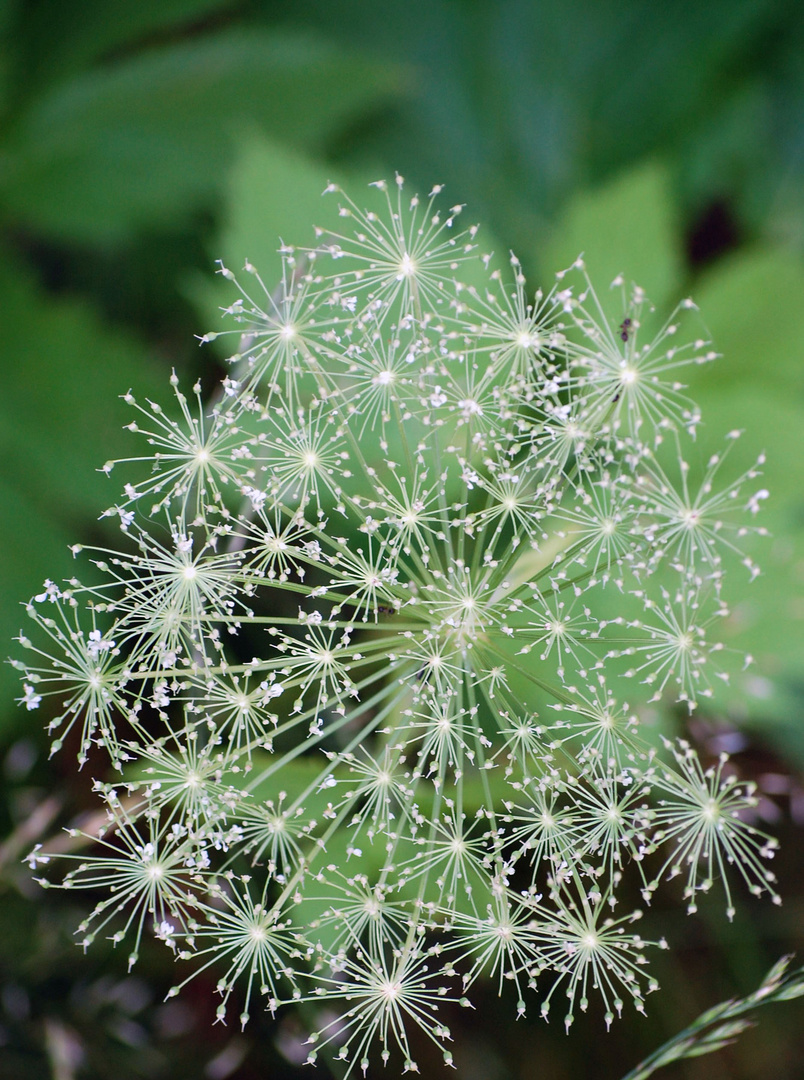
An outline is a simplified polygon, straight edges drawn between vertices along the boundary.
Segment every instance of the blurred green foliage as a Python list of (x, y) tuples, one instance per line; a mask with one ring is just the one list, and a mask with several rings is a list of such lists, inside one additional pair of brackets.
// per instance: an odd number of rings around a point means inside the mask
[[(303, 245), (337, 205), (319, 199), (327, 180), (338, 180), (359, 200), (362, 184), (398, 170), (423, 190), (443, 181), (449, 202), (466, 202), (485, 250), (517, 252), (535, 288), (583, 252), (593, 278), (604, 285), (618, 273), (641, 283), (660, 310), (692, 294), (722, 359), (692, 373), (690, 393), (701, 403), (700, 462), (736, 427), (746, 431), (727, 462), (734, 477), (765, 451), (768, 498), (760, 517), (772, 535), (751, 544), (764, 573), (753, 583), (733, 572), (730, 642), (757, 662), (722, 688), (701, 723), (713, 749), (743, 721), (753, 734), (743, 767), (771, 777), (801, 820), (803, 795), (796, 769), (804, 765), (804, 261), (804, 6), (794, 0), (539, 0), (374, 0), (117, 0), (0, 0), (0, 637), (8, 642), (23, 622), (19, 605), (48, 578), (71, 574), (70, 542), (103, 540), (110, 483), (98, 470), (107, 459), (136, 454), (117, 395), (129, 390), (165, 401), (169, 370), (213, 384), (223, 360), (218, 346), (199, 352), (192, 334), (221, 329), (218, 309), (233, 298), (212, 272), (217, 257), (236, 270), (248, 257), (270, 283), (278, 271), (277, 240)], [(10, 930), (0, 955), (0, 1077), (156, 1077), (175, 1072), (191, 1078), (293, 1074), (294, 1021), (259, 1020), (256, 1034), (205, 1037), (210, 1009), (194, 1001), (194, 1018), (172, 1019), (102, 954), (71, 970), (73, 911), (66, 903), (29, 922), (30, 891), (15, 843), (0, 851), (0, 917)], [(666, 970), (669, 1006), (635, 1041), (616, 1033), (602, 1050), (519, 1025), (516, 1051), (476, 1029), (462, 1034), (477, 1051), (456, 1056), (462, 1080), (523, 1075), (538, 1060), (541, 1076), (618, 1075), (706, 1006), (735, 991), (748, 992), (777, 954), (801, 942), (803, 881), (795, 856), (785, 864), (792, 911), (786, 922), (743, 912), (721, 943), (730, 957), (732, 984), (705, 970), (705, 929), (666, 928), (689, 942), (690, 971)], [(6, 664), (0, 674), (0, 736), (6, 746), (5, 831), (15, 838), (49, 790), (74, 807), (80, 798), (70, 764), (43, 762), (39, 734), (12, 701), (17, 680)], [(795, 1032), (770, 1020), (753, 1049), (676, 1073), (690, 1077), (797, 1077)], [(154, 986), (163, 977), (157, 955), (147, 961)], [(509, 1033), (491, 995), (488, 1016)]]

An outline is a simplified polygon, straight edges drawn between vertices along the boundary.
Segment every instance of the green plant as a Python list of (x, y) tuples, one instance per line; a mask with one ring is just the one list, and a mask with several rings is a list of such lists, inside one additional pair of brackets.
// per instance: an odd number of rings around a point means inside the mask
[(476, 229), (457, 230), (459, 207), (438, 211), (436, 187), (426, 200), (406, 199), (397, 185), (377, 184), (377, 206), (362, 211), (340, 192), (342, 230), (319, 230), (314, 249), (283, 248), (283, 282), (273, 291), (247, 262), (248, 290), (223, 266), (240, 293), (228, 309), (238, 344), (216, 398), (205, 405), (200, 384), (188, 400), (174, 375), (175, 414), (127, 394), (144, 447), (147, 476), (131, 480), (111, 510), (123, 533), (119, 549), (73, 549), (90, 560), (85, 580), (48, 582), (27, 608), (36, 630), (20, 636), (25, 706), (50, 710), (54, 752), (75, 745), (80, 765), (95, 769), (102, 749), (117, 776), (94, 781), (107, 815), (97, 835), (73, 838), (94, 853), (32, 851), (30, 866), (68, 867), (60, 885), (105, 892), (80, 929), (86, 946), (99, 932), (130, 943), (132, 965), (145, 932), (163, 940), (186, 970), (172, 994), (210, 965), (220, 971), (221, 1020), (237, 982), (244, 986), (243, 1024), (256, 995), (271, 1009), (302, 1002), (314, 1019), (309, 1060), (324, 1050), (366, 1072), (373, 1046), (385, 1062), (395, 1050), (415, 1070), (408, 1029), (417, 1024), (451, 1062), (447, 1016), (482, 975), (511, 986), (519, 1015), (534, 998), (546, 1019), (558, 997), (566, 1028), (597, 993), (608, 1026), (629, 999), (640, 1012), (656, 983), (646, 970), (651, 943), (638, 934), (634, 895), (647, 905), (663, 881), (682, 875), (688, 911), (722, 878), (729, 917), (733, 915), (727, 869), (733, 865), (754, 894), (777, 897), (767, 865), (776, 843), (752, 824), (753, 788), (739, 779), (726, 758), (703, 764), (689, 744), (656, 733), (622, 697), (627, 686), (646, 703), (674, 699), (691, 712), (732, 663), (717, 639), (731, 573), (758, 573), (739, 547), (766, 496), (757, 468), (720, 483), (727, 452), (696, 464), (694, 435), (701, 416), (677, 379), (682, 368), (716, 359), (687, 301), (662, 322), (640, 288), (615, 278), (618, 314), (608, 315), (579, 258), (550, 291), (529, 296), (517, 258), (504, 268), (478, 250)]
[(783, 957), (772, 967), (757, 990), (745, 997), (724, 1001), (701, 1014), (693, 1023), (663, 1045), (624, 1077), (623, 1080), (646, 1080), (659, 1069), (674, 1062), (715, 1052), (734, 1042), (738, 1037), (755, 1023), (754, 1015), (760, 1006), (795, 999), (804, 995), (804, 968), (788, 973), (791, 957)]

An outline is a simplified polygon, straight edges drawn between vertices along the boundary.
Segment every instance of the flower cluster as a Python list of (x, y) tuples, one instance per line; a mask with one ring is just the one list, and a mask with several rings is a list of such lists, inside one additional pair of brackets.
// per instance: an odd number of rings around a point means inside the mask
[(27, 608), (35, 629), (21, 637), (25, 706), (48, 710), (55, 751), (66, 745), (104, 774), (95, 783), (108, 819), (88, 854), (31, 854), (31, 866), (68, 867), (55, 883), (106, 892), (80, 930), (85, 944), (101, 931), (130, 942), (132, 964), (146, 932), (173, 949), (182, 971), (175, 992), (206, 967), (218, 972), (222, 1019), (236, 984), (245, 1012), (259, 996), (270, 1010), (297, 1000), (321, 1023), (309, 1040), (311, 1062), (323, 1051), (366, 1073), (371, 1055), (416, 1069), (410, 1031), (418, 1027), (450, 1060), (448, 1020), (482, 976), (510, 986), (517, 1010), (558, 1008), (566, 1025), (597, 995), (608, 1025), (629, 1000), (639, 1011), (656, 982), (645, 971), (650, 943), (639, 935), (633, 897), (647, 905), (665, 880), (682, 874), (689, 910), (732, 866), (755, 894), (776, 893), (765, 863), (776, 845), (749, 822), (753, 793), (722, 760), (706, 768), (689, 745), (652, 736), (622, 694), (694, 708), (720, 676), (727, 574), (758, 572), (739, 546), (766, 492), (756, 486), (757, 468), (719, 487), (724, 453), (699, 466), (693, 437), (701, 416), (678, 380), (682, 367), (714, 359), (709, 344), (689, 330), (691, 300), (661, 324), (640, 289), (614, 281), (622, 312), (608, 316), (579, 259), (548, 292), (529, 293), (517, 258), (503, 269), (477, 248), (476, 230), (459, 231), (460, 206), (438, 212), (436, 187), (427, 200), (406, 197), (400, 180), (375, 185), (375, 209), (361, 210), (339, 191), (341, 231), (320, 230), (311, 250), (282, 249), (283, 278), (272, 291), (248, 262), (230, 308), (237, 348), (218, 393), (205, 404), (198, 384), (188, 399), (174, 376), (175, 409), (126, 395), (145, 453), (115, 467), (147, 462), (108, 513), (122, 530), (118, 550), (86, 549), (84, 577), (46, 586)]

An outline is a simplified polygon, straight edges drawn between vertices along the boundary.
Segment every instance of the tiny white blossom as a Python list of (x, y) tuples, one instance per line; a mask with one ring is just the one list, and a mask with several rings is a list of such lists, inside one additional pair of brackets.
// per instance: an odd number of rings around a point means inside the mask
[(38, 708), (42, 700), (41, 694), (36, 693), (33, 686), (27, 683), (23, 685), (24, 694), (20, 702), (25, 705), (26, 709), (30, 711)]

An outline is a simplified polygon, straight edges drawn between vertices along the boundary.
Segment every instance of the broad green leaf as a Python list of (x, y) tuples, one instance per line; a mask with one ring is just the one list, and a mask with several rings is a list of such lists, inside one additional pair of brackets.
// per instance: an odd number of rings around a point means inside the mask
[(634, 282), (644, 288), (650, 301), (660, 309), (673, 302), (680, 288), (682, 277), (681, 245), (667, 171), (657, 163), (648, 163), (626, 174), (607, 186), (580, 194), (572, 201), (562, 217), (551, 240), (537, 256), (543, 271), (567, 268), (581, 253), (605, 309), (615, 316), (623, 310), (620, 291), (608, 292), (608, 284), (621, 273), (627, 284)]
[(48, 300), (6, 269), (0, 273), (4, 302), (0, 315), (0, 326), (5, 354), (14, 363), (14, 378), (8, 380), (0, 405), (2, 424), (0, 439), (4, 478), (24, 491), (36, 492), (56, 519), (77, 521), (77, 514), (101, 512), (118, 490), (96, 471), (109, 459), (143, 452), (143, 446), (121, 428), (133, 417), (118, 397), (136, 384), (140, 397), (149, 394), (167, 401), (169, 387), (142, 347), (132, 340), (103, 326), (82, 303)]
[[(298, 756), (289, 760), (282, 760), (280, 769), (275, 768), (268, 777), (264, 775), (277, 764), (278, 759), (263, 751), (256, 751), (252, 757), (253, 769), (251, 773), (243, 773), (239, 785), (248, 790), (252, 801), (262, 803), (270, 799), (278, 804), (280, 793), (284, 792), (286, 797), (284, 805), (290, 805), (311, 787), (315, 793), (304, 798), (304, 806), (312, 813), (319, 813), (325, 808), (331, 796), (317, 790), (322, 774), (329, 764), (322, 752), (316, 751), (312, 755)], [(235, 782), (234, 778), (227, 775), (227, 782)]]
[[(243, 287), (252, 291), (256, 302), (271, 305), (259, 282), (242, 270), (246, 261), (255, 267), (269, 296), (281, 281), (282, 260), (278, 250), (282, 244), (304, 248), (315, 246), (315, 225), (335, 227), (338, 220), (338, 200), (333, 194), (321, 197), (329, 181), (341, 183), (351, 192), (353, 185), (323, 164), (254, 131), (242, 139), (227, 179), (221, 226), (209, 245), (211, 263), (218, 260), (235, 273)], [(211, 273), (205, 276), (197, 275), (185, 281), (185, 291), (199, 312), (203, 330), (222, 334), (212, 346), (220, 355), (228, 357), (237, 350), (239, 339), (238, 325), (224, 311), (239, 295), (234, 284)]]
[(233, 0), (117, 0), (113, 5), (100, 0), (83, 0), (79, 6), (56, 0), (25, 0), (25, 17), (16, 28), (21, 68), (18, 74), (20, 81), (37, 89), (44, 83), (51, 83), (105, 55), (154, 35), (163, 34), (200, 21), (235, 5)]
[[(351, 192), (352, 185), (324, 165), (254, 132), (243, 140), (228, 179), (221, 229), (210, 246), (212, 259), (219, 259), (250, 287), (256, 283), (240, 273), (246, 259), (256, 267), (267, 289), (272, 290), (281, 279), (282, 261), (279, 251), (280, 244), (302, 247), (315, 246), (315, 225), (336, 227), (338, 219), (338, 200), (333, 194), (322, 199), (322, 194), (329, 181), (341, 183)], [(221, 308), (229, 305), (236, 296), (230, 283), (211, 277), (192, 283), (191, 290), (206, 317), (214, 319), (209, 328), (217, 331)]]
[(696, 288), (694, 297), (716, 348), (724, 358), (696, 373), (695, 387), (720, 386), (740, 379), (798, 394), (800, 405), (804, 405), (804, 265), (792, 252), (780, 249), (760, 249), (738, 255), (713, 269)]
[[(0, 703), (0, 741), (5, 741), (5, 732), (31, 724), (31, 716), (14, 708), (10, 700), (22, 690), (18, 674), (3, 660), (10, 655), (19, 657), (22, 650), (11, 641), (29, 622), (22, 607), (45, 579), (59, 580), (74, 573), (69, 546), (75, 539), (63, 522), (55, 518), (44, 491), (22, 491), (5, 470), (5, 455), (0, 455), (3, 465), (0, 475), (0, 504), (3, 510), (0, 526), (0, 541), (3, 553), (0, 562)], [(32, 718), (40, 728), (39, 713)]]
[(799, 710), (792, 695), (804, 684), (804, 661), (801, 644), (804, 637), (804, 492), (800, 484), (804, 469), (804, 447), (801, 436), (804, 420), (802, 401), (784, 393), (784, 389), (746, 379), (730, 386), (695, 388), (694, 398), (700, 403), (705, 421), (698, 434), (702, 459), (724, 447), (723, 437), (730, 429), (744, 429), (745, 435), (732, 447), (722, 477), (724, 484), (754, 465), (760, 451), (766, 455), (761, 478), (753, 482), (752, 489), (765, 488), (770, 492), (755, 520), (745, 523), (767, 527), (770, 537), (745, 537), (743, 547), (762, 569), (755, 581), (732, 559), (724, 589), (732, 614), (720, 628), (727, 646), (753, 656), (756, 662), (743, 672), (737, 652), (725, 664), (733, 673), (730, 687), (717, 687), (717, 701), (728, 705), (734, 714), (759, 718), (788, 719)]
[(20, 0), (0, 0), (0, 34), (7, 34), (20, 6)]
[[(759, 42), (782, 40), (791, 22), (790, 5), (773, 0), (677, 0), (670, 19), (664, 7), (649, 0), (507, 0), (503, 3), (456, 3), (452, 0), (411, 0), (399, 5), (365, 4), (347, 0), (309, 0), (303, 5), (286, 5), (287, 18), (326, 29), (333, 39), (411, 64), (416, 92), (398, 106), (398, 122), (361, 126), (359, 153), (371, 152), (428, 182), (444, 182), (452, 198), (461, 200), (531, 267), (534, 256), (545, 279), (554, 269), (533, 239), (547, 234), (546, 225), (582, 185), (601, 182), (650, 155), (675, 153), (685, 163), (699, 152), (701, 126), (757, 72), (767, 79), (773, 60)], [(723, 165), (704, 194), (704, 201), (731, 192), (730, 160)], [(799, 126), (793, 97), (790, 140), (796, 148)], [(263, 0), (263, 9), (269, 16), (275, 5)]]
[(101, 241), (117, 239), (144, 224), (172, 225), (216, 197), (232, 158), (234, 138), (255, 123), (279, 140), (301, 147), (318, 148), (351, 120), (392, 92), (399, 84), (398, 68), (373, 63), (302, 34), (232, 31), (151, 51), (61, 84), (36, 103), (18, 123), (7, 147), (0, 192), (9, 212), (37, 230), (62, 238)]
[(0, 0), (0, 115), (5, 114), (9, 100), (13, 96), (15, 63), (18, 46), (16, 38), (12, 31), (14, 21), (20, 6), (20, 0)]
[[(96, 471), (108, 458), (142, 453), (133, 436), (121, 429), (130, 418), (118, 395), (136, 384), (142, 392), (166, 398), (167, 382), (138, 343), (104, 326), (85, 306), (74, 301), (56, 301), (39, 293), (7, 252), (0, 263), (0, 331), (6, 366), (5, 388), (0, 400), (0, 471), (3, 512), (0, 522), (0, 631), (0, 655), (6, 656), (21, 625), (21, 602), (27, 601), (47, 576), (55, 580), (73, 572), (67, 544), (88, 539), (86, 519), (93, 520), (117, 497), (118, 486)], [(0, 690), (9, 691), (12, 672), (2, 664)]]
[(753, 583), (736, 568), (729, 571), (726, 586), (732, 614), (722, 627), (727, 645), (755, 657), (755, 663), (741, 672), (736, 650), (732, 658), (730, 686), (718, 686), (717, 701), (734, 715), (791, 724), (799, 712), (804, 673), (801, 644), (804, 633), (804, 494), (800, 483), (804, 470), (804, 376), (801, 361), (804, 342), (804, 269), (795, 257), (782, 249), (748, 251), (712, 268), (694, 294), (705, 325), (721, 358), (715, 363), (686, 372), (691, 396), (701, 407), (704, 421), (699, 430), (698, 451), (702, 461), (723, 447), (726, 433), (736, 428), (745, 432), (733, 446), (722, 477), (725, 483), (754, 465), (760, 452), (765, 455), (761, 478), (754, 485), (770, 492), (754, 522), (770, 530), (770, 538), (746, 537), (744, 545), (763, 572)]

